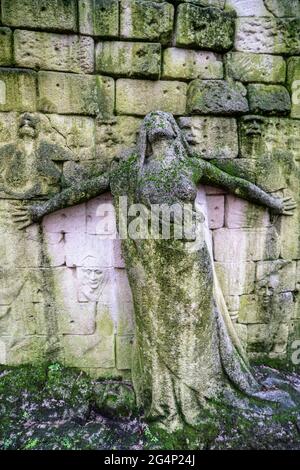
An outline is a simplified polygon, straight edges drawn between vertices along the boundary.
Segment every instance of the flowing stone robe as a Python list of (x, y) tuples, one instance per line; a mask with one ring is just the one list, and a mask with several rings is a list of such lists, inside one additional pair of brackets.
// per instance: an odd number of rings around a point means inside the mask
[[(148, 418), (157, 421), (168, 429), (173, 430), (181, 426), (183, 422), (196, 426), (200, 419), (201, 412), (210, 399), (216, 400), (228, 392), (232, 387), (252, 395), (259, 393), (259, 387), (238, 350), (238, 342), (233, 331), (231, 339), (225, 322), (230, 322), (222, 308), (222, 297), (214, 272), (208, 229), (202, 215), (197, 217), (198, 246), (191, 248), (194, 242), (186, 239), (180, 240), (173, 238), (167, 240), (150, 238), (134, 240), (129, 237), (122, 241), (123, 252), (134, 301), (135, 311), (136, 331), (132, 372), (138, 403), (144, 407)], [(130, 224), (130, 219), (126, 221), (119, 204), (119, 196), (128, 196), (128, 205), (143, 202), (143, 186), (136, 157), (121, 163), (112, 180), (111, 186), (115, 201), (119, 228)], [(176, 181), (176, 193), (173, 197), (172, 203), (192, 202), (195, 211), (201, 212), (199, 201), (197, 205), (197, 187), (191, 184), (188, 188), (184, 169)], [(153, 202), (164, 202), (163, 194), (154, 185)]]

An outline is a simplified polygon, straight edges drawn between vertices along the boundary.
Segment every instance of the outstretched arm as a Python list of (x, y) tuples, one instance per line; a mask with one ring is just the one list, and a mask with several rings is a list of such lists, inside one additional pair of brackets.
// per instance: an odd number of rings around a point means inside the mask
[(41, 220), (46, 215), (61, 209), (82, 203), (103, 193), (110, 189), (109, 178), (108, 172), (98, 177), (84, 181), (76, 185), (76, 183), (47, 201), (39, 204), (30, 204), (16, 205), (13, 214), (14, 220), (20, 230), (24, 229), (33, 223)]
[(242, 198), (267, 207), (276, 213), (286, 215), (293, 215), (293, 210), (295, 209), (296, 205), (292, 198), (277, 198), (270, 195), (254, 184), (244, 179), (230, 175), (208, 162), (208, 161), (201, 160), (196, 163), (201, 166), (201, 181), (207, 184), (220, 186), (225, 188), (237, 196)]

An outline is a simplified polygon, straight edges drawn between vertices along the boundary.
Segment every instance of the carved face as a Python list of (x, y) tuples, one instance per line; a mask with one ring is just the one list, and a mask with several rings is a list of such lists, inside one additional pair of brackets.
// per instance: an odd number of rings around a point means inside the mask
[(89, 286), (92, 291), (97, 290), (101, 284), (102, 283), (104, 274), (102, 270), (98, 268), (82, 268), (82, 283)]
[(19, 124), (19, 136), (22, 137), (26, 136), (30, 137), (35, 138), (37, 137), (39, 133), (38, 126), (38, 119), (34, 116), (28, 113), (26, 113), (21, 116)]
[(258, 284), (258, 290), (259, 294), (261, 297), (263, 306), (267, 308), (269, 304), (272, 299), (274, 294), (276, 293), (280, 283), (279, 277), (277, 273), (271, 273), (269, 277), (262, 279)]

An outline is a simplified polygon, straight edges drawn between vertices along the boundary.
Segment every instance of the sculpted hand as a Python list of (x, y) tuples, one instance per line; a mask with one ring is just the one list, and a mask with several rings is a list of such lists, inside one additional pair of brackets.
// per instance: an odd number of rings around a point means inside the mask
[(11, 203), (13, 207), (12, 216), (14, 222), (17, 226), (19, 230), (22, 230), (26, 228), (38, 220), (36, 219), (35, 215), (37, 206), (28, 204), (14, 202), (12, 203)]
[(280, 214), (290, 216), (294, 215), (294, 211), (297, 206), (296, 202), (294, 201), (292, 197), (285, 197), (280, 200), (281, 203), (279, 211)]

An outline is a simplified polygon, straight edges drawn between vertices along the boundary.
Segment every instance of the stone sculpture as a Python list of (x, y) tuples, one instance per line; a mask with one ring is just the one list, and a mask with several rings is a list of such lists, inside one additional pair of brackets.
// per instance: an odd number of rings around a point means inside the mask
[(228, 174), (192, 153), (179, 127), (171, 114), (157, 111), (147, 115), (141, 127), (136, 152), (124, 158), (115, 159), (109, 172), (86, 181), (76, 183), (44, 202), (26, 204), (16, 207), (13, 216), (19, 229), (24, 229), (51, 212), (83, 202), (111, 189), (118, 218), (118, 227), (124, 224), (126, 215), (120, 209), (120, 196), (126, 196), (129, 204), (143, 204), (146, 211), (150, 211), (153, 204), (179, 205), (192, 204), (196, 222), (193, 232), (183, 239), (157, 239), (149, 238), (134, 240), (129, 237), (121, 242), (134, 302), (136, 327), (132, 375), (138, 404), (144, 407), (147, 418), (157, 421), (171, 431), (179, 428), (185, 423), (196, 427), (201, 420), (201, 411), (217, 400), (232, 400), (236, 390), (253, 397), (291, 404), (288, 396), (277, 390), (264, 390), (253, 376), (242, 348), (235, 333), (220, 290), (214, 269), (210, 243), (203, 216), (196, 203), (197, 183), (203, 183), (224, 187), (237, 196), (270, 208), (274, 213), (291, 216), (296, 205), (291, 198), (275, 198), (248, 181)]

